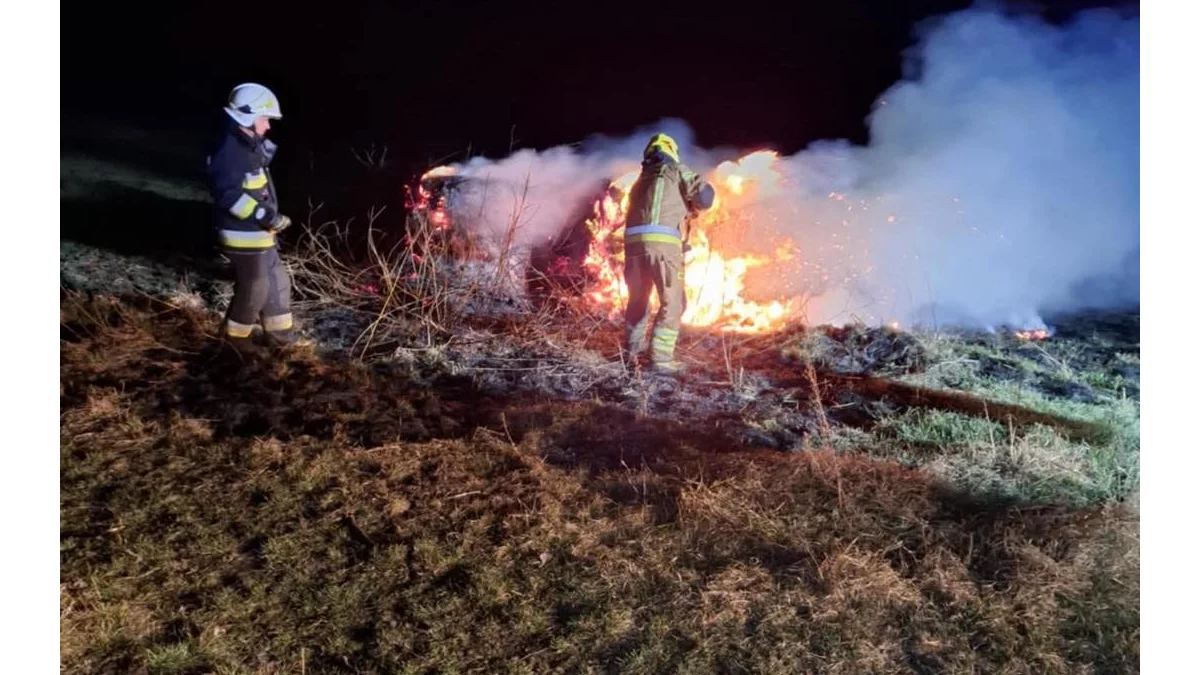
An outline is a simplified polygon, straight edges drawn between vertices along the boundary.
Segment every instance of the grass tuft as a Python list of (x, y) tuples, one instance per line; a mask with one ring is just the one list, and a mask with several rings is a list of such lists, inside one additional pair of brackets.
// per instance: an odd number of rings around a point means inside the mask
[[(661, 672), (1135, 672), (1138, 654), (1137, 516), (1107, 497), (1127, 490), (1136, 436), (1115, 432), (1104, 445), (1068, 436), (1074, 427), (974, 414), (961, 398), (931, 399), (920, 389), (885, 387), (873, 401), (880, 407), (905, 404), (868, 426), (844, 427), (830, 398), (869, 390), (808, 369), (797, 376), (827, 418), (809, 452), (772, 453), (750, 448), (707, 428), (606, 403), (484, 393), (465, 378), (441, 380), (434, 389), (394, 369), (328, 360), (300, 351), (261, 361), (229, 358), (212, 340), (209, 318), (186, 309), (67, 297), (61, 314), (61, 650), (63, 673)], [(1047, 397), (1047, 408), (1115, 430), (1137, 407), (1061, 407)]]

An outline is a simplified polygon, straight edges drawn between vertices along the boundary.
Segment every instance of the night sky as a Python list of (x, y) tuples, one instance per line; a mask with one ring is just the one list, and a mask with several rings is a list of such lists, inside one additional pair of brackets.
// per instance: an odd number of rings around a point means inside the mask
[[(90, 2), (63, 14), (63, 117), (109, 118), (146, 126), (185, 130), (211, 121), (231, 86), (245, 80), (266, 83), (280, 96), (285, 118), (271, 133), (283, 146), (318, 154), (372, 141), (388, 145), (392, 157), (417, 165), (467, 148), (492, 156), (505, 155), (513, 135), (518, 146), (541, 148), (578, 141), (595, 132), (620, 134), (669, 115), (691, 123), (700, 145), (770, 146), (789, 154), (823, 137), (866, 141), (864, 121), (873, 99), (901, 76), (902, 51), (913, 42), (913, 25), (920, 19), (968, 6), (967, 0), (850, 0), (838, 2), (724, 3), (728, 12), (711, 12), (697, 4), (651, 7), (635, 3), (363, 2), (323, 3), (313, 9), (298, 3), (161, 3), (150, 7)], [(1102, 3), (1057, 1), (1039, 4), (1054, 13)]]

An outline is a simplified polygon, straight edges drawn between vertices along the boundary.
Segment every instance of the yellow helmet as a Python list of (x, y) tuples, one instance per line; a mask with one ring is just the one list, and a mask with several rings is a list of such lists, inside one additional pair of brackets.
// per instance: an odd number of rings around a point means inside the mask
[(657, 133), (651, 138), (644, 151), (644, 157), (649, 157), (654, 151), (659, 151), (666, 155), (676, 162), (680, 162), (678, 145), (674, 139), (663, 133)]

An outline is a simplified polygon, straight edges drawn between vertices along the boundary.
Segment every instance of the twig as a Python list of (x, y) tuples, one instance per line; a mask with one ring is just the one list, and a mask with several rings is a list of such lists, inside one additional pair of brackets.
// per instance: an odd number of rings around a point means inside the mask
[(511, 446), (515, 449), (517, 446), (513, 439), (507, 424), (507, 420), (506, 413), (501, 412), (502, 425), (506, 436)]

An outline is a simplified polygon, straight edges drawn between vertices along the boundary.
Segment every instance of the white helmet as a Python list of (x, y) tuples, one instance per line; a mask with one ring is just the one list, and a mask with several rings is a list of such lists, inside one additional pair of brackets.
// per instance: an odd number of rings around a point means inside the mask
[(271, 90), (262, 85), (254, 83), (245, 83), (237, 86), (230, 92), (225, 112), (240, 125), (246, 127), (252, 126), (257, 117), (262, 116), (275, 119), (281, 119), (281, 111), (277, 98)]

